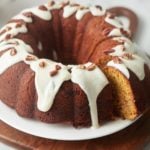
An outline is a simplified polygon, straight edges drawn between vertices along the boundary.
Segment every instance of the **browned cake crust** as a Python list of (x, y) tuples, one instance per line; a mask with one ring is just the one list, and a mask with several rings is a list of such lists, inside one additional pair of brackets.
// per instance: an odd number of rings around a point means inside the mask
[[(34, 72), (29, 68), (30, 67), (22, 62), (15, 65), (8, 69), (5, 73), (0, 76), (0, 97), (3, 101), (5, 103), (9, 106), (15, 108), (18, 114), (22, 116), (22, 117), (35, 118), (44, 122), (51, 123), (71, 122), (74, 126), (87, 126), (91, 125), (90, 114), (90, 112), (86, 95), (84, 93), (79, 86), (68, 81), (63, 84), (61, 88), (57, 94), (53, 105), (51, 109), (47, 112), (42, 112), (37, 109), (37, 96), (35, 88), (34, 79)], [(99, 96), (97, 100), (97, 104), (99, 117), (99, 121), (105, 121), (113, 119), (113, 111), (111, 87), (108, 85)]]
[[(34, 54), (40, 58), (45, 58), (54, 59), (53, 54), (54, 49), (57, 53), (57, 61), (66, 64), (81, 64), (90, 61), (94, 63), (105, 70), (105, 66), (113, 57), (108, 55), (107, 51), (111, 50), (111, 48), (121, 43), (113, 40), (113, 37), (109, 37), (107, 32), (113, 30), (115, 27), (105, 21), (105, 15), (99, 16), (93, 16), (90, 12), (86, 13), (80, 21), (77, 20), (74, 15), (67, 18), (63, 18), (63, 8), (51, 10), (52, 18), (50, 21), (46, 21), (38, 17), (32, 13), (28, 13), (34, 22), (28, 24), (20, 19), (13, 19), (9, 22), (16, 22), (19, 24), (26, 24), (28, 31), (27, 33), (20, 33), (14, 37), (22, 40), (33, 48)], [(37, 100), (38, 98), (34, 82), (35, 74), (25, 62), (20, 62), (7, 69), (4, 73), (0, 75), (0, 99), (9, 106), (16, 110), (18, 114), (24, 117), (33, 118), (49, 123), (62, 123), (67, 122), (72, 124), (76, 127), (81, 126), (90, 126), (91, 124), (90, 110), (86, 94), (82, 90), (79, 85), (75, 84), (70, 81), (65, 81), (59, 90), (55, 98), (54, 103), (49, 111), (45, 112), (39, 111), (37, 107)], [(135, 102), (137, 112), (136, 116), (144, 111), (150, 104), (150, 100), (149, 102), (150, 95), (147, 94), (150, 87), (150, 74), (149, 69), (145, 65), (145, 79), (141, 82), (130, 70), (130, 77), (129, 82)], [(115, 112), (117, 112), (114, 102), (116, 97), (115, 96), (113, 87), (110, 82), (102, 91), (97, 98), (98, 118), (100, 123), (106, 121), (114, 119)], [(37, 45), (40, 40), (43, 46), (42, 52)]]

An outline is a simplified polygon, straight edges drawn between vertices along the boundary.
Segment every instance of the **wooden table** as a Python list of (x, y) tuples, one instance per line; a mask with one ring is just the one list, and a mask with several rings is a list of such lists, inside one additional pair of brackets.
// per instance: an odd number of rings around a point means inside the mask
[(146, 144), (150, 143), (150, 111), (149, 111), (138, 121), (131, 126), (115, 134), (101, 138), (91, 140), (81, 141), (76, 141), (70, 142), (64, 141), (50, 140), (42, 138), (37, 137), (23, 133), (7, 125), (1, 121), (0, 122), (0, 141), (1, 141), (8, 144), (23, 150), (29, 149), (46, 150), (143, 150)]

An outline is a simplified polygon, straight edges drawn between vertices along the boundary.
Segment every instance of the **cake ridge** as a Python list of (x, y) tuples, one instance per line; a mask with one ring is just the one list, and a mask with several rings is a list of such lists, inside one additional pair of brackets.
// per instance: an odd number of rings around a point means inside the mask
[[(10, 53), (12, 49), (12, 44), (10, 46), (10, 50), (9, 50), (2, 55), (1, 60), (0, 62), (4, 62), (3, 59), (6, 60), (7, 57), (11, 59), (14, 58), (14, 63), (12, 60), (9, 65), (8, 62), (6, 66), (1, 64), (0, 65), (5, 67), (0, 69), (0, 73), (2, 73), (8, 68), (14, 64), (23, 61), (27, 64), (31, 66), (30, 67), (35, 73), (35, 86), (37, 91), (38, 97), (38, 101), (37, 106), (40, 111), (46, 112), (50, 109), (53, 104), (54, 98), (57, 93), (63, 82), (67, 80), (71, 80), (73, 82), (77, 83), (81, 86), (83, 91), (87, 93), (86, 86), (84, 86), (84, 84), (89, 85), (84, 81), (82, 81), (79, 76), (78, 79), (74, 80), (74, 75), (77, 74), (76, 69), (76, 68), (83, 71), (84, 72), (88, 72), (90, 73), (89, 77), (91, 77), (91, 75), (95, 77), (97, 76), (102, 77), (102, 73), (98, 67), (97, 68), (96, 70), (99, 70), (95, 73), (94, 74), (95, 67), (90, 69), (89, 66), (93, 63), (87, 64), (84, 65), (90, 70), (81, 69), (81, 67), (79, 66), (71, 66), (71, 74), (69, 73), (68, 68), (59, 63), (60, 64), (44, 59), (39, 59), (33, 55), (29, 54), (26, 50), (29, 49), (28, 52), (33, 52), (32, 48), (24, 43), (23, 41), (16, 39), (11, 39), (6, 42), (4, 42), (5, 44), (9, 43), (15, 43), (14, 49), (16, 50), (13, 56)], [(51, 77), (50, 79), (50, 71), (52, 68), (54, 72), (56, 68), (56, 65), (59, 65), (61, 70), (63, 71), (62, 76), (57, 76), (57, 78)], [(102, 90), (108, 83), (108, 81), (104, 75), (103, 76), (103, 81), (101, 77), (99, 81), (95, 82), (97, 83), (98, 82), (100, 86), (100, 89), (97, 94), (99, 94)], [(98, 127), (98, 123), (97, 119), (92, 117), (93, 127)], [(93, 92), (97, 90), (97, 86), (96, 85), (91, 88), (90, 87), (88, 91), (93, 91)], [(93, 109), (93, 106), (94, 105), (90, 105), (91, 111), (92, 113), (92, 110), (96, 111), (98, 109), (96, 108)], [(92, 99), (90, 97), (92, 96), (88, 96), (88, 100)], [(98, 95), (92, 94), (90, 94), (96, 96), (96, 99)], [(50, 80), (48, 85), (47, 86), (48, 80)], [(102, 84), (103, 82), (105, 82), (103, 87)], [(44, 73), (39, 73), (42, 71), (43, 72), (44, 69)], [(42, 79), (44, 76), (45, 81)], [(21, 52), (21, 55), (18, 54)], [(57, 80), (55, 82), (54, 78), (55, 79)], [(64, 71), (66, 72), (64, 75)], [(60, 71), (58, 74), (60, 75)], [(60, 78), (60, 82), (58, 82), (59, 80)], [(56, 74), (53, 75), (57, 75), (57, 72)], [(43, 99), (43, 100), (40, 99), (44, 98)], [(16, 44), (17, 41), (17, 46)], [(4, 55), (7, 54), (6, 56)], [(16, 60), (15, 58), (16, 55)], [(95, 87), (96, 89), (93, 88)]]
[[(35, 82), (34, 82), (38, 98), (37, 103), (37, 108), (42, 112), (50, 112), (54, 103), (55, 97), (59, 96), (58, 94), (62, 86), (68, 81), (73, 81), (71, 82), (78, 85), (84, 93), (87, 98), (89, 105), (91, 121), (92, 127), (99, 128), (99, 115), (98, 111), (101, 112), (98, 108), (98, 98), (103, 91), (106, 97), (106, 101), (112, 99), (108, 96), (111, 95), (111, 91), (108, 92), (110, 94), (105, 93), (104, 90), (110, 85), (110, 82), (106, 76), (106, 71), (104, 75), (100, 64), (92, 62), (93, 61), (89, 62), (89, 59), (93, 53), (96, 48), (101, 44), (106, 41), (111, 40), (119, 43), (114, 47), (112, 47), (112, 51), (106, 54), (102, 49), (102, 52), (111, 59), (106, 63), (104, 68), (109, 66), (113, 67), (118, 70), (130, 80), (130, 71), (132, 71), (137, 78), (141, 81), (145, 80), (146, 75), (144, 66), (146, 65), (146, 61), (138, 55), (131, 40), (128, 37), (122, 30), (124, 30), (130, 34), (130, 31), (124, 29), (122, 24), (114, 17), (100, 7), (96, 6), (84, 7), (79, 5), (75, 5), (66, 3), (64, 4), (49, 3), (31, 9), (27, 9), (23, 11), (18, 15), (13, 18), (14, 22), (10, 22), (0, 30), (0, 53), (5, 51), (0, 57), (0, 75), (2, 75), (14, 65), (18, 63), (23, 62), (34, 72), (35, 76)], [(93, 17), (101, 18), (103, 22), (107, 25), (104, 29), (109, 29), (109, 31), (100, 42), (95, 42), (95, 46), (93, 43), (93, 49), (89, 52), (91, 49), (85, 50), (81, 55), (81, 50), (79, 55), (86, 60), (86, 63), (71, 66), (65, 65), (63, 63), (56, 62), (36, 56), (34, 48), (30, 46), (30, 44), (25, 43), (23, 39), (16, 37), (19, 35), (28, 34), (28, 25), (33, 25), (33, 17), (35, 16), (42, 21), (49, 22), (53, 21), (53, 10), (62, 10), (62, 16), (59, 16), (59, 19), (70, 19), (68, 18), (72, 16), (76, 18), (77, 24), (81, 21), (84, 16), (88, 13)], [(36, 46), (43, 52), (43, 43), (39, 44), (39, 40)], [(80, 48), (80, 51), (83, 43), (82, 42), (84, 38), (84, 34), (83, 32)], [(85, 26), (84, 33), (88, 30), (87, 25)], [(85, 39), (90, 43), (89, 39), (86, 35)], [(74, 37), (78, 36), (75, 29)], [(87, 59), (87, 52), (91, 55)], [(90, 23), (94, 24), (93, 19)], [(72, 46), (74, 49), (74, 40)], [(62, 20), (61, 24), (64, 24), (63, 20)], [(69, 97), (72, 91), (70, 90)], [(60, 34), (65, 37), (66, 35)], [(87, 23), (88, 25), (89, 21), (88, 19)], [(6, 60), (9, 63), (5, 63)], [(57, 53), (55, 49), (56, 55)]]

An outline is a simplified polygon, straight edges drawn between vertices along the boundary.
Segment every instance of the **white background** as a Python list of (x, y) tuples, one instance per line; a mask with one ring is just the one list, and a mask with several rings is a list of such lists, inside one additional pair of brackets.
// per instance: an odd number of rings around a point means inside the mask
[[(93, 4), (99, 4), (106, 8), (108, 8), (114, 6), (125, 6), (131, 9), (136, 12), (139, 18), (139, 22), (140, 21), (138, 30), (137, 35), (135, 40), (142, 49), (143, 50), (147, 51), (150, 55), (150, 1), (148, 0), (107, 0), (73, 0), (75, 1), (83, 3), (86, 3), (87, 5)], [(47, 2), (47, 0), (0, 0), (0, 27), (6, 23), (9, 19), (20, 11), (24, 8), (36, 5), (40, 3)], [(6, 147), (0, 143), (0, 149), (5, 150), (12, 149), (7, 147)], [(146, 150), (149, 150), (150, 148), (147, 147)]]

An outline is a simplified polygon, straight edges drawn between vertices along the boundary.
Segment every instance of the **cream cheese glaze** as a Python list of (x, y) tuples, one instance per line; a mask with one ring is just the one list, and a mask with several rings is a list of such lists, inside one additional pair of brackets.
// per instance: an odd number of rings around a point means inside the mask
[[(28, 32), (26, 24), (28, 23), (32, 23), (32, 16), (25, 16), (24, 13), (31, 13), (43, 20), (48, 21), (52, 19), (51, 10), (58, 9), (62, 8), (62, 4), (55, 4), (51, 5), (45, 4), (46, 9), (44, 11), (38, 7), (33, 8), (22, 11), (20, 15), (15, 16), (13, 19), (18, 20), (22, 20), (26, 23), (20, 24), (19, 23), (18, 28), (16, 22), (9, 23), (0, 30), (1, 35), (0, 36), (0, 51), (8, 50), (0, 56), (0, 75), (4, 72), (11, 66), (17, 63), (22, 61), (30, 66), (30, 68), (34, 71), (35, 75), (35, 85), (38, 97), (37, 106), (39, 110), (44, 112), (48, 111), (52, 107), (55, 97), (61, 86), (65, 81), (70, 80), (80, 86), (87, 96), (89, 102), (92, 124), (95, 129), (99, 126), (98, 118), (96, 101), (98, 96), (109, 82), (103, 73), (100, 68), (95, 65), (95, 69), (90, 71), (86, 69), (81, 69), (78, 64), (71, 67), (71, 72), (69, 72), (70, 67), (50, 60), (44, 59), (40, 59), (33, 55), (32, 56), (33, 50), (30, 45), (27, 44), (21, 40), (13, 38), (20, 33), (24, 33)], [(115, 28), (110, 32), (108, 36), (121, 36), (112, 39), (121, 42), (125, 42), (113, 48), (116, 52), (110, 53), (110, 55), (119, 57), (123, 63), (117, 64), (112, 61), (108, 62), (108, 66), (114, 67), (119, 70), (128, 78), (130, 77), (128, 69), (129, 69), (141, 80), (143, 80), (145, 76), (144, 69), (145, 60), (135, 54), (134, 44), (128, 39), (122, 36), (120, 29), (124, 26), (115, 18), (110, 18), (110, 16), (106, 15), (105, 21), (115, 26)], [(103, 10), (98, 7), (94, 6), (81, 8), (80, 6), (73, 6), (67, 3), (63, 10), (63, 17), (67, 18), (74, 14), (77, 20), (81, 20), (85, 14), (90, 12), (94, 16), (101, 16), (105, 14), (105, 10)], [(59, 65), (61, 68), (55, 76), (51, 76), (50, 72), (54, 70), (56, 65)], [(133, 59), (126, 59), (121, 56), (128, 52), (133, 53)], [(42, 51), (42, 44), (38, 43), (37, 47)], [(54, 50), (53, 56), (57, 61), (57, 55)], [(42, 68), (39, 64), (44, 62), (44, 66)], [(88, 67), (92, 63), (86, 63), (85, 66)], [(7, 35), (11, 36), (7, 39), (5, 38)], [(31, 59), (26, 59), (29, 57)], [(4, 63), (7, 61), (9, 63)], [(4, 32), (2, 31), (7, 30)]]
[(17, 15), (12, 18), (12, 19), (17, 20), (22, 20), (27, 23), (32, 23), (32, 18), (30, 17), (28, 17), (24, 15), (21, 13)]
[(92, 6), (89, 8), (93, 16), (102, 16), (107, 12), (105, 10), (101, 10), (100, 8), (95, 6)]
[(139, 79), (140, 80), (142, 81), (143, 79), (144, 81), (145, 75), (144, 65), (146, 64), (145, 60), (137, 55), (133, 55), (133, 59), (127, 59), (121, 58), (122, 62), (124, 63), (126, 67), (130, 69)]
[[(91, 115), (92, 125), (93, 127), (98, 128), (99, 126), (98, 116), (97, 105), (97, 98), (100, 93), (101, 93), (105, 86), (109, 83), (106, 77), (102, 71), (97, 67), (92, 71), (85, 70), (80, 68), (77, 66), (76, 66), (71, 69), (72, 73), (71, 74), (71, 81), (74, 83), (78, 84), (85, 93), (89, 102), (90, 111)], [(87, 67), (92, 64), (90, 63), (88, 63), (84, 65)]]
[(120, 63), (116, 63), (112, 60), (108, 62), (107, 65), (108, 66), (115, 68), (121, 72), (129, 79), (130, 77), (130, 75), (128, 70), (126, 66), (124, 65), (126, 64)]
[[(38, 97), (38, 101), (37, 106), (39, 110), (43, 112), (47, 112), (52, 106), (56, 95), (64, 81), (70, 80), (71, 78), (71, 76), (68, 70), (67, 71), (67, 66), (65, 66), (59, 63), (59, 64), (50, 60), (42, 59), (38, 59), (37, 61), (33, 61), (30, 65), (31, 69), (35, 72), (35, 86), (37, 91)], [(50, 76), (50, 72), (54, 70), (55, 70), (56, 65), (60, 65), (61, 68), (56, 76)], [(42, 69), (39, 64), (41, 63), (45, 63), (45, 65)]]
[(112, 17), (111, 14), (108, 13), (105, 19), (106, 22), (116, 27), (117, 28), (123, 28), (123, 26), (120, 20), (116, 17)]
[(27, 9), (23, 11), (23, 13), (30, 12), (37, 16), (38, 17), (44, 20), (48, 20), (47, 21), (51, 20), (52, 16), (50, 12), (51, 11), (45, 10), (47, 11), (43, 10), (42, 10), (37, 7), (34, 7), (36, 8)]
[(26, 33), (28, 31), (26, 25), (24, 24), (19, 25), (16, 23), (9, 23), (0, 30), (3, 31), (9, 29), (9, 30), (3, 33), (0, 37), (0, 41), (4, 40), (8, 34), (9, 35), (12, 37), (13, 37), (19, 34), (20, 33)]
[[(116, 37), (112, 39), (115, 40), (119, 42), (123, 42), (123, 44), (119, 45), (115, 46), (117, 47), (111, 48), (115, 51), (111, 53), (108, 55), (114, 56), (118, 56), (121, 61), (121, 64), (118, 64), (112, 61), (108, 62), (107, 65), (108, 66), (114, 67), (115, 68), (122, 72), (128, 79), (130, 77), (129, 72), (128, 70), (127, 72), (127, 68), (131, 70), (139, 79), (140, 80), (144, 80), (145, 76), (145, 73), (144, 66), (146, 63), (146, 61), (141, 57), (136, 54), (138, 52), (135, 50), (135, 46), (134, 43), (133, 43), (128, 39), (124, 37)], [(131, 59), (129, 55), (129, 58), (124, 58), (124, 55), (127, 55), (125, 54), (130, 55), (131, 55), (132, 58)]]
[[(33, 51), (31, 47), (23, 42), (22, 40), (14, 39), (10, 39), (10, 40), (2, 42), (0, 45), (0, 49), (1, 51), (6, 50), (5, 48), (7, 48), (7, 51), (0, 57), (0, 74), (1, 74), (5, 71), (11, 66), (19, 62), (24, 61), (25, 61), (25, 59), (28, 55), (32, 55), (28, 53), (32, 53)], [(11, 56), (11, 51), (14, 51), (15, 50), (14, 54), (12, 55)], [(17, 44), (12, 44), (10, 43), (14, 43), (17, 42)]]
[(109, 34), (108, 36), (110, 37), (117, 36), (123, 36), (123, 34), (122, 34), (120, 29), (118, 28), (114, 28)]
[(120, 63), (116, 63), (112, 60), (107, 63), (107, 66), (110, 66), (115, 68), (122, 72), (129, 80), (130, 76), (129, 70), (131, 70), (141, 81), (144, 80), (145, 76), (145, 74), (144, 65), (146, 64), (145, 60), (137, 55), (133, 55), (133, 59), (125, 59), (121, 57), (118, 58), (120, 58), (122, 62)]
[(76, 13), (76, 18), (77, 20), (81, 20), (85, 14), (89, 12), (89, 9), (85, 8), (87, 9), (79, 9)]
[[(11, 39), (7, 41), (5, 41), (0, 44), (0, 50), (2, 51), (6, 49), (4, 48), (9, 49), (1, 56), (0, 61), (0, 74), (1, 74), (5, 71), (11, 66), (19, 62), (23, 61), (27, 64), (31, 66), (30, 67), (35, 73), (35, 85), (38, 97), (38, 99), (37, 106), (40, 111), (45, 112), (46, 112), (52, 107), (55, 97), (61, 86), (65, 81), (70, 80), (75, 83), (79, 85), (83, 91), (87, 94), (87, 98), (88, 98), (91, 115), (92, 121), (92, 127), (96, 128), (99, 126), (97, 112), (97, 107), (96, 103), (97, 97), (108, 83), (107, 79), (99, 67), (97, 67), (91, 71), (87, 70), (80, 69), (78, 65), (71, 66), (71, 74), (68, 70), (70, 67), (50, 60), (44, 59), (38, 59), (36, 56), (29, 54), (33, 52), (32, 48), (28, 45), (23, 42), (23, 41), (16, 39)], [(61, 68), (56, 76), (50, 76), (50, 72), (54, 70), (55, 70), (56, 65), (59, 65)], [(14, 49), (16, 50), (13, 56), (11, 54), (11, 50), (15, 50)], [(44, 67), (40, 66), (40, 62), (44, 62)], [(87, 67), (92, 63), (88, 63), (84, 65)], [(28, 56), (35, 58), (33, 59), (27, 59)], [(9, 63), (4, 63), (7, 61)], [(93, 78), (90, 77), (92, 76)], [(94, 78), (95, 80), (92, 79)]]
[(70, 17), (71, 15), (75, 13), (78, 9), (78, 7), (76, 6), (70, 6), (68, 5), (64, 7), (63, 17), (66, 18)]

